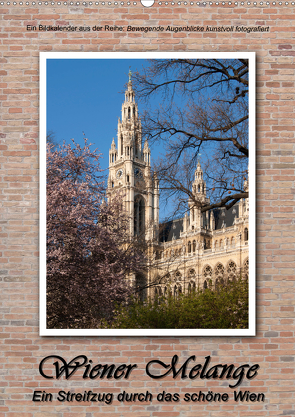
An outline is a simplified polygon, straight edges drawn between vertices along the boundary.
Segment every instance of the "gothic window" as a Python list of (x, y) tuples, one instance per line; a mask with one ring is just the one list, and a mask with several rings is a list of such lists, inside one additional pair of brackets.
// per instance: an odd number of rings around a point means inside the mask
[(136, 132), (135, 136), (134, 141), (135, 139), (135, 155), (137, 155), (138, 151), (138, 137)]
[(114, 186), (114, 182), (112, 180), (111, 186), (112, 184), (112, 189)]
[(138, 197), (137, 197), (134, 203), (134, 234), (138, 236), (143, 234), (145, 229), (145, 206), (144, 199), (140, 196)]
[(192, 291), (192, 287), (191, 283), (189, 283), (188, 288), (188, 293), (190, 294)]
[(182, 277), (180, 272), (178, 270), (175, 275), (175, 280), (177, 281), (181, 281), (181, 279)]
[(196, 276), (195, 272), (194, 268), (193, 270), (192, 268), (189, 272), (189, 279), (195, 279), (195, 274)]
[(196, 242), (194, 239), (193, 244), (193, 251), (195, 254), (196, 248)]
[(245, 228), (244, 231), (244, 240), (247, 241), (248, 241), (248, 228)]
[(212, 277), (213, 273), (212, 268), (208, 265), (206, 265), (203, 270), (203, 275), (205, 282), (206, 280), (206, 284), (207, 286), (207, 282), (211, 282), (212, 281)]
[(232, 261), (231, 260), (228, 264), (227, 269), (228, 280), (234, 281), (236, 277), (237, 269), (237, 268), (236, 264)]
[(176, 299), (178, 295), (178, 292), (176, 284), (174, 287), (174, 299)]
[(128, 107), (128, 119), (130, 119), (130, 107)]
[(121, 155), (123, 155), (123, 136), (121, 133)]
[(191, 243), (189, 240), (188, 245), (188, 253), (191, 253)]
[(221, 282), (221, 279), (224, 279), (224, 272), (225, 274), (224, 266), (220, 263), (218, 263), (215, 267), (214, 274), (216, 279), (219, 279)]
[(208, 287), (207, 281), (205, 280), (203, 285), (204, 289), (207, 289)]
[(127, 175), (127, 183), (129, 183), (129, 175)]
[(200, 184), (198, 184), (198, 192), (200, 192)]

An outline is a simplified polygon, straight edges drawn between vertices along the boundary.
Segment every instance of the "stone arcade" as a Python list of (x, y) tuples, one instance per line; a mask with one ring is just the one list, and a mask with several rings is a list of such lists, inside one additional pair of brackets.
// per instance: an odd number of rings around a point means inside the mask
[[(221, 208), (202, 213), (191, 198), (188, 202), (189, 212), (183, 218), (159, 224), (159, 183), (156, 175), (151, 173), (151, 153), (147, 141), (143, 143), (141, 123), (132, 85), (130, 73), (129, 80), (122, 108), (121, 119), (118, 120), (117, 147), (113, 138), (109, 155), (108, 198), (114, 191), (123, 190), (125, 209), (131, 217), (130, 226), (130, 236), (141, 238), (147, 243), (150, 264), (145, 275), (134, 277), (129, 277), (137, 287), (147, 287), (141, 294), (142, 298), (147, 296), (164, 295), (171, 290), (175, 297), (181, 292), (188, 292), (196, 288), (206, 288), (210, 285), (216, 287), (228, 280), (234, 280), (241, 276), (246, 279), (248, 275), (249, 258), (248, 237), (249, 204), (248, 199), (241, 200), (230, 209)], [(194, 175), (192, 190), (195, 200), (203, 204), (209, 204), (210, 200), (206, 196), (206, 187), (200, 162), (198, 162)], [(248, 189), (248, 184), (246, 180), (243, 188)]]

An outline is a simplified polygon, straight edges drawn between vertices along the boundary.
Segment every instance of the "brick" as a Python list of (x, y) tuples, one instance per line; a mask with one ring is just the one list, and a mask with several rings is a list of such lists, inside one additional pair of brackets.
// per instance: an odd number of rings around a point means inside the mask
[[(225, 417), (233, 415), (240, 417), (295, 416), (294, 385), (294, 268), (295, 264), (294, 215), (294, 151), (294, 54), (294, 10), (291, 4), (250, 5), (208, 4), (157, 4), (145, 9), (138, 0), (136, 5), (123, 5), (106, 4), (54, 5), (22, 4), (1, 6), (0, 49), (1, 76), (0, 191), (1, 204), (0, 217), (0, 263), (1, 297), (0, 318), (1, 334), (0, 375), (1, 395), (0, 414), (6, 417), (99, 417), (177, 417)], [(257, 157), (257, 271), (257, 337), (167, 337), (162, 334), (152, 337), (39, 337), (38, 332), (38, 229), (36, 225), (38, 218), (38, 137), (39, 51), (127, 51), (140, 52), (157, 51), (161, 59), (161, 51), (240, 51), (245, 50), (257, 51), (257, 130), (256, 135)], [(155, 357), (168, 362), (175, 352), (180, 355), (180, 363), (193, 354), (201, 364), (206, 355), (211, 355), (213, 364), (224, 363), (260, 363), (258, 375), (238, 388), (266, 394), (265, 403), (235, 403), (231, 400), (225, 404), (214, 403), (156, 402), (155, 397), (159, 391), (187, 393), (208, 391), (233, 393), (228, 387), (228, 380), (197, 380), (164, 378), (157, 381), (147, 377), (144, 370), (147, 362)], [(68, 380), (46, 380), (39, 375), (38, 368), (41, 358), (55, 354), (70, 359), (84, 353), (95, 362), (103, 360), (107, 363), (138, 363), (139, 367), (129, 379), (84, 381), (76, 376)], [(245, 34), (197, 33), (153, 33), (147, 34), (94, 32), (78, 34), (26, 31), (26, 24), (89, 26), (109, 24), (150, 26), (148, 25), (219, 25), (270, 26), (270, 32)], [(154, 396), (152, 404), (138, 403), (119, 403), (115, 400), (112, 404), (62, 403), (55, 400), (45, 404), (32, 402), (34, 390), (53, 392), (55, 396), (60, 389), (82, 392), (91, 389), (96, 392), (152, 392)]]

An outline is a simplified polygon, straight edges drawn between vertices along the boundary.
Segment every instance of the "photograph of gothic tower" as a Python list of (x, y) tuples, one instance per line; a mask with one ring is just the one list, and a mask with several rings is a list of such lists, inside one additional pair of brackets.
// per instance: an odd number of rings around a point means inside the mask
[[(125, 99), (122, 105), (121, 116), (118, 121), (117, 136), (117, 147), (114, 138), (109, 153), (109, 169), (107, 195), (109, 199), (120, 190), (123, 196), (125, 210), (130, 218), (130, 237), (136, 240), (139, 245), (144, 245), (147, 256), (149, 259), (153, 253), (153, 249), (158, 238), (159, 222), (159, 181), (157, 180), (156, 173), (152, 174), (151, 165), (151, 153), (147, 140), (145, 140), (143, 145), (142, 127), (131, 79), (131, 71), (129, 71), (129, 79), (125, 95)], [(137, 289), (140, 299), (144, 300), (148, 297), (152, 297), (155, 290), (151, 275), (151, 267), (147, 267), (145, 272), (129, 278), (133, 286)]]
[[(255, 57), (254, 53), (168, 54), (160, 59), (156, 54), (121, 55), (114, 59), (114, 54), (55, 54), (43, 53), (46, 66), (47, 107), (46, 126), (42, 132), (47, 136), (47, 197), (46, 210), (47, 238), (40, 250), (46, 252), (47, 266), (46, 283), (40, 279), (40, 296), (47, 309), (41, 308), (40, 327), (43, 335), (134, 335), (255, 335)], [(89, 81), (76, 82), (82, 67), (89, 75)], [(72, 103), (67, 110), (61, 94), (68, 94), (66, 103)], [(70, 141), (64, 137), (76, 137)], [(93, 142), (96, 150), (88, 143)]]

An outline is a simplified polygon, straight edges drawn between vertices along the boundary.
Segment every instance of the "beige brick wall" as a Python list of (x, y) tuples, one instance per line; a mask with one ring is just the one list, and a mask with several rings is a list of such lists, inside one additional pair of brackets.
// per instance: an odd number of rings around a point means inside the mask
[[(294, 5), (282, 3), (257, 5), (213, 5), (200, 6), (193, 4), (168, 5), (155, 3), (152, 8), (143, 8), (141, 4), (107, 5), (62, 5), (32, 5), (32, 1), (8, 5), (5, 0), (0, 7), (0, 88), (1, 108), (0, 159), (1, 163), (0, 260), (1, 293), (0, 414), (9, 417), (100, 417), (105, 416), (152, 417), (224, 417), (233, 415), (237, 417), (279, 416), (290, 417), (295, 416), (294, 375), (294, 269), (295, 265), (294, 172), (295, 139), (294, 108), (295, 31)], [(140, 337), (82, 337), (39, 337), (38, 332), (38, 58), (40, 51), (245, 51), (257, 52), (257, 337)], [(184, 380), (167, 378), (155, 381), (147, 377), (144, 371), (146, 363), (154, 357), (169, 361), (174, 352), (178, 354), (182, 361), (195, 354), (202, 364), (206, 355), (211, 355), (213, 363), (259, 363), (261, 367), (257, 377), (242, 385), (243, 389), (265, 393), (265, 402), (235, 402), (231, 399), (228, 403), (160, 403), (155, 400), (150, 404), (134, 403), (103, 405), (88, 405), (84, 403), (32, 402), (33, 390), (53, 392), (72, 389), (80, 392), (90, 389), (97, 392), (151, 392), (155, 395), (159, 392), (189, 392), (208, 391), (233, 393), (226, 380)], [(78, 377), (67, 380), (47, 380), (41, 377), (38, 371), (39, 362), (44, 356), (58, 354), (70, 359), (83, 353), (96, 362), (138, 363), (139, 367), (128, 380), (102, 380), (84, 381)], [(235, 33), (231, 34), (199, 33), (160, 33), (144, 34), (109, 32), (68, 33), (30, 32), (25, 30), (27, 24), (91, 26), (99, 24), (136, 25), (261, 25), (270, 26), (270, 33)]]

